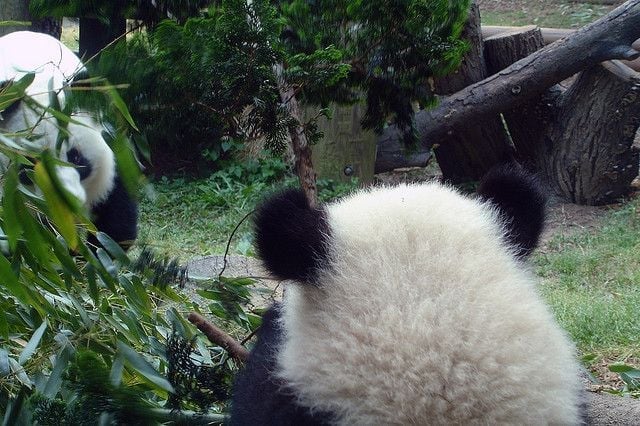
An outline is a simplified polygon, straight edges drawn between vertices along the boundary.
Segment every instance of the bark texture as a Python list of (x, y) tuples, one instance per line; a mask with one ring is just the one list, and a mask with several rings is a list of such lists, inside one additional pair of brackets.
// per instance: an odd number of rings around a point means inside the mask
[(29, 0), (0, 0), (0, 21), (14, 21), (26, 24), (24, 25), (17, 25), (0, 26), (0, 36), (2, 36), (15, 31), (22, 31), (30, 29), (28, 23), (31, 19), (28, 8)]
[(80, 33), (79, 38), (79, 55), (85, 62), (99, 54), (100, 51), (126, 32), (126, 20), (121, 17), (112, 17), (107, 24), (97, 18), (81, 17), (79, 24)]
[[(494, 165), (507, 161), (512, 157), (512, 152), (505, 129), (498, 113), (488, 116), (483, 120), (472, 120), (440, 136), (433, 146), (435, 155), (445, 180), (455, 183), (478, 180)], [(469, 14), (469, 18), (463, 31), (462, 37), (469, 42), (470, 48), (464, 57), (460, 66), (454, 73), (435, 81), (435, 92), (440, 95), (449, 95), (483, 79), (487, 76), (487, 72), (480, 29), (480, 15), (477, 5), (473, 1)]]
[(305, 194), (311, 206), (317, 205), (318, 201), (317, 194), (316, 173), (313, 167), (312, 156), (312, 150), (305, 133), (302, 125), (303, 121), (303, 112), (295, 96), (295, 90), (284, 81), (282, 64), (274, 65), (274, 70), (278, 83), (278, 88), (281, 100), (290, 115), (293, 119), (288, 129), (292, 148), (294, 155), (294, 165), (301, 187)]
[[(639, 84), (640, 75), (618, 61), (609, 61), (582, 71), (566, 90), (557, 84), (539, 97), (527, 101), (505, 112), (504, 116), (520, 159), (539, 172), (557, 194), (570, 201), (582, 204), (602, 204), (611, 202), (627, 194), (631, 182), (638, 173), (638, 152), (632, 145), (640, 120)], [(496, 72), (542, 47), (543, 41), (541, 31), (536, 28), (522, 29), (518, 31), (505, 33), (486, 39), (487, 61), (493, 65), (492, 71)]]
[(571, 87), (563, 94), (554, 124), (545, 129), (543, 149), (546, 153), (544, 173), (556, 191), (569, 200), (576, 203), (594, 205), (610, 203), (629, 193), (631, 181), (638, 175), (638, 149), (632, 146), (640, 120), (640, 73), (634, 72), (624, 65), (614, 61), (595, 66), (581, 73)]
[[(543, 128), (548, 126), (554, 120), (552, 111), (555, 107), (557, 95), (561, 93), (557, 90), (547, 90), (541, 96), (525, 101), (513, 108), (504, 111), (503, 116), (507, 125), (520, 162), (528, 165), (537, 170), (535, 151), (539, 143)], [(526, 57), (540, 49), (544, 46), (542, 35), (538, 27), (533, 26), (520, 28), (516, 27), (509, 31), (503, 32), (485, 39), (485, 52), (490, 73), (494, 74), (500, 71), (521, 59)]]

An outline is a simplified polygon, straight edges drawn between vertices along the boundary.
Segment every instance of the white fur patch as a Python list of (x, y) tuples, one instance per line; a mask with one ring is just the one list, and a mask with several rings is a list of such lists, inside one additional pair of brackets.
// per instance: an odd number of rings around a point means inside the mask
[[(17, 31), (0, 37), (0, 81), (17, 80), (28, 73), (34, 73), (35, 77), (33, 82), (27, 90), (28, 94), (42, 104), (48, 104), (49, 91), (60, 91), (76, 74), (85, 69), (79, 58), (67, 47), (58, 40), (46, 34), (26, 31)], [(61, 96), (64, 103), (64, 95), (61, 91), (59, 96)]]
[[(92, 167), (90, 175), (80, 182), (86, 195), (86, 206), (91, 207), (106, 199), (113, 188), (116, 174), (116, 168), (114, 154), (103, 138), (101, 132), (102, 126), (93, 120), (90, 116), (74, 114), (73, 119), (80, 124), (70, 123), (68, 129), (70, 136), (67, 143), (67, 149), (75, 148), (88, 160)], [(66, 161), (66, 153), (62, 158)]]
[(301, 405), (337, 413), (337, 423), (349, 425), (396, 424), (532, 424), (574, 424), (578, 422), (578, 379), (573, 347), (537, 293), (535, 279), (502, 242), (502, 230), (495, 212), (487, 204), (462, 196), (450, 188), (435, 183), (366, 190), (327, 207), (333, 269), (321, 271), (320, 288), (309, 285), (294, 285), (287, 288), (283, 320), (287, 338), (279, 356), (280, 374), (296, 391)]

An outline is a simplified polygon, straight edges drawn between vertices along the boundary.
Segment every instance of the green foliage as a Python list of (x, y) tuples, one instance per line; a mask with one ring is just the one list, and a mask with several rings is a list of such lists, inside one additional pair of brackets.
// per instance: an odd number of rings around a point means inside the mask
[(153, 412), (151, 404), (142, 397), (150, 389), (142, 384), (126, 385), (122, 383), (113, 383), (110, 377), (110, 370), (103, 360), (93, 351), (80, 350), (69, 364), (64, 382), (68, 387), (65, 391), (67, 397), (65, 402), (60, 399), (48, 399), (39, 394), (34, 395), (31, 401), (33, 408), (33, 421), (45, 425), (94, 425), (103, 422), (122, 425), (129, 424), (151, 424), (156, 423), (160, 420), (158, 415)]
[(202, 357), (195, 350), (195, 340), (189, 341), (174, 333), (167, 343), (168, 352), (168, 378), (175, 391), (169, 396), (167, 407), (174, 410), (194, 409), (199, 412), (205, 412), (218, 401), (226, 401), (230, 396), (230, 390), (233, 378), (229, 373), (229, 369), (224, 369), (224, 362), (215, 366), (205, 365), (201, 362), (195, 362)]
[[(234, 229), (246, 215), (253, 211), (257, 203), (269, 193), (284, 187), (297, 186), (297, 181), (283, 160), (273, 156), (267, 156), (260, 159), (247, 159), (229, 164), (222, 170), (202, 179), (168, 178), (164, 177), (153, 182), (152, 189), (141, 201), (140, 210), (141, 214), (140, 239), (146, 242), (149, 246), (175, 257), (184, 256), (192, 257), (224, 253), (229, 238)], [(342, 183), (320, 178), (318, 186), (320, 200), (326, 201), (339, 197), (355, 189), (359, 182)], [(245, 220), (238, 228), (231, 243), (231, 254), (252, 254), (252, 232), (250, 220)], [(180, 223), (180, 231), (176, 230), (175, 223)]]
[(362, 91), (366, 96), (367, 110), (362, 123), (364, 127), (381, 131), (388, 117), (392, 118), (400, 128), (404, 129), (409, 140), (413, 137), (412, 102), (416, 101), (425, 106), (433, 104), (434, 96), (427, 82), (428, 77), (444, 75), (457, 66), (467, 45), (459, 39), (469, 6), (468, 1), (428, 0), (394, 1), (363, 0), (314, 2), (305, 0), (276, 1), (289, 30), (285, 45), (287, 53), (288, 80), (301, 88), (301, 94), (306, 101), (326, 106), (330, 101), (344, 102), (356, 99)]
[(168, 20), (161, 22), (152, 33), (138, 34), (128, 43), (121, 43), (102, 54), (96, 72), (108, 76), (110, 81), (130, 85), (125, 95), (147, 139), (152, 142), (155, 166), (163, 170), (179, 170), (181, 160), (188, 161), (185, 165), (191, 169), (199, 162), (210, 165), (229, 157), (252, 130), (259, 128), (266, 137), (268, 145), (281, 148), (284, 138), (283, 114), (278, 103), (278, 94), (272, 76), (272, 65), (281, 59), (272, 47), (277, 41), (280, 26), (272, 10), (264, 0), (248, 3), (241, 0), (224, 0), (205, 17), (190, 19), (183, 25)]
[[(178, 415), (187, 422), (197, 413), (172, 413), (161, 409), (175, 389), (166, 377), (170, 367), (166, 342), (174, 332), (193, 343), (200, 358), (194, 357), (195, 363), (212, 365), (225, 352), (220, 348), (209, 349), (207, 341), (182, 315), (198, 308), (174, 289), (184, 281), (184, 269), (167, 259), (160, 259), (146, 251), (135, 261), (105, 234), (96, 233), (101, 247), (91, 246), (86, 240), (86, 235), (96, 232), (83, 205), (61, 186), (54, 167), (60, 163), (55, 153), (29, 141), (25, 136), (38, 137), (33, 131), (9, 135), (0, 128), (0, 164), (2, 168), (2, 200), (0, 206), (0, 387), (0, 412), (4, 413), (4, 424), (31, 424), (34, 416), (43, 424), (95, 424), (101, 422), (144, 424), (168, 421)], [(126, 133), (128, 110), (117, 94), (106, 91), (117, 115), (112, 137), (108, 138), (116, 151), (119, 167), (127, 169), (134, 163)], [(24, 96), (25, 85), (21, 80), (0, 89), (0, 104), (4, 109), (20, 98), (25, 105), (43, 108)], [(234, 313), (223, 312), (224, 319), (247, 325), (247, 316), (234, 305)], [(230, 284), (218, 292), (224, 306), (237, 290)], [(70, 122), (70, 117), (53, 107), (45, 110), (60, 123)], [(18, 178), (24, 165), (33, 168), (25, 173), (39, 185), (37, 189)], [(130, 186), (137, 186), (138, 170), (120, 173)], [(236, 368), (231, 361), (216, 365), (227, 378)], [(223, 401), (217, 400), (209, 412), (222, 409)], [(226, 387), (230, 381), (226, 379), (217, 385)], [(219, 423), (223, 416), (213, 416)]]
[(613, 372), (618, 374), (625, 384), (623, 389), (618, 393), (625, 395), (629, 395), (636, 398), (640, 398), (640, 369), (635, 368), (631, 366), (623, 364), (615, 364), (609, 366), (609, 370)]
[(29, 9), (32, 16), (41, 18), (46, 16), (67, 17), (96, 17), (107, 23), (113, 18), (118, 17), (141, 20), (151, 29), (161, 20), (171, 17), (179, 22), (183, 22), (189, 17), (198, 15), (201, 9), (207, 6), (212, 0), (94, 0), (90, 1), (82, 0), (30, 0)]
[(134, 106), (134, 114), (152, 148), (154, 169), (163, 173), (183, 168), (208, 169), (233, 155), (236, 147), (248, 140), (261, 139), (270, 150), (283, 151), (291, 125), (302, 124), (311, 140), (317, 139), (312, 118), (309, 123), (295, 123), (282, 104), (273, 68), (280, 63), (284, 68), (284, 86), (293, 87), (296, 96), (307, 103), (326, 107), (330, 102), (351, 103), (365, 95), (368, 109), (362, 125), (380, 131), (390, 118), (406, 131), (407, 141), (413, 137), (412, 103), (418, 101), (424, 106), (432, 105), (434, 100), (427, 78), (451, 71), (458, 63), (466, 45), (458, 39), (466, 16), (468, 1), (417, 0), (399, 2), (353, 1), (309, 2), (305, 0), (270, 2), (266, 0), (223, 0), (211, 5), (205, 15), (183, 21), (163, 21), (146, 34), (141, 34), (102, 53), (97, 74), (108, 76), (111, 82), (130, 84), (127, 94), (128, 104)]

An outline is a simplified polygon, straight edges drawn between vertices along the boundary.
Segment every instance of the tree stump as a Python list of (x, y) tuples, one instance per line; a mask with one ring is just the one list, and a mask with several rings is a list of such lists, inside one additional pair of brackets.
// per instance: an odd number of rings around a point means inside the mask
[(640, 122), (640, 74), (617, 61), (609, 61), (582, 72), (572, 85), (559, 100), (560, 107), (557, 112), (553, 125), (545, 128), (544, 145), (549, 147), (549, 158), (544, 162), (547, 166), (544, 172), (556, 191), (573, 202), (581, 204), (598, 205), (613, 202), (629, 193), (631, 181), (638, 175), (639, 167), (638, 149), (632, 145)]
[[(613, 202), (629, 192), (631, 182), (638, 173), (638, 152), (632, 145), (640, 120), (640, 74), (617, 61), (610, 61), (589, 68), (578, 74), (567, 90), (557, 84), (537, 98), (525, 102), (503, 113), (519, 159), (539, 172), (554, 191), (568, 201), (582, 204), (595, 205)], [(542, 36), (538, 28), (524, 28), (490, 37), (485, 40), (485, 52), (492, 71), (497, 72), (541, 48), (543, 44)]]
[[(461, 126), (433, 141), (434, 153), (445, 180), (455, 183), (478, 180), (492, 167), (497, 164), (508, 161), (512, 155), (512, 150), (500, 116), (496, 115)], [(487, 70), (483, 50), (483, 45), (480, 27), (480, 15), (477, 5), (473, 2), (470, 9), (469, 18), (461, 36), (470, 43), (470, 48), (464, 57), (461, 65), (454, 73), (435, 81), (435, 92), (440, 95), (449, 95), (458, 91), (471, 84), (487, 78)]]
[[(524, 101), (516, 107), (504, 111), (503, 116), (508, 127), (511, 138), (516, 150), (516, 155), (519, 161), (533, 169), (539, 169), (539, 162), (545, 159), (536, 157), (536, 150), (540, 145), (543, 128), (549, 125), (553, 115), (552, 110), (555, 106), (555, 99), (561, 92), (557, 85), (552, 89), (548, 90), (539, 97)], [(514, 27), (507, 31), (488, 37), (484, 40), (485, 54), (488, 70), (493, 75), (543, 47), (544, 43), (540, 29), (534, 25), (527, 27)]]

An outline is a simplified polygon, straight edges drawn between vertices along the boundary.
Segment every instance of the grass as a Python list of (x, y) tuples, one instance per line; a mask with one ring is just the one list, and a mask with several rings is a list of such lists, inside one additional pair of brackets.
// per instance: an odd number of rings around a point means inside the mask
[(545, 250), (535, 257), (537, 272), (543, 279), (541, 287), (543, 296), (548, 300), (558, 320), (573, 338), (581, 352), (596, 360), (623, 361), (640, 359), (640, 278), (640, 220), (638, 216), (640, 201), (635, 200), (605, 218), (602, 227), (595, 232), (582, 231), (568, 236), (559, 236), (553, 239)]
[[(246, 214), (252, 211), (256, 203), (255, 194), (267, 189), (263, 187), (257, 188), (253, 186), (209, 178), (200, 180), (189, 181), (184, 179), (164, 179), (153, 183), (140, 205), (140, 241), (153, 247), (173, 257), (184, 259), (207, 255), (224, 253), (227, 242), (233, 230)], [(249, 221), (245, 221), (237, 230), (233, 248), (234, 253), (248, 254), (250, 245), (250, 230)]]
[(581, 2), (563, 2), (551, 0), (517, 1), (500, 1), (483, 0), (479, 1), (482, 25), (500, 25), (513, 26), (536, 25), (541, 27), (560, 28), (579, 28), (593, 21), (609, 12), (614, 7), (605, 5), (592, 4)]
[[(246, 173), (246, 163), (242, 166), (235, 165), (214, 174), (208, 178), (196, 180), (162, 178), (150, 184), (140, 203), (140, 242), (150, 246), (165, 254), (182, 260), (214, 254), (223, 254), (235, 228), (238, 227), (230, 244), (230, 254), (252, 255), (252, 232), (250, 219), (240, 223), (268, 193), (287, 187), (294, 186), (298, 180), (286, 172), (286, 166), (280, 160), (272, 160), (258, 169), (254, 168), (250, 173)], [(332, 199), (352, 190), (357, 186), (357, 182), (341, 183), (320, 179), (318, 183), (319, 197), (324, 201)]]

